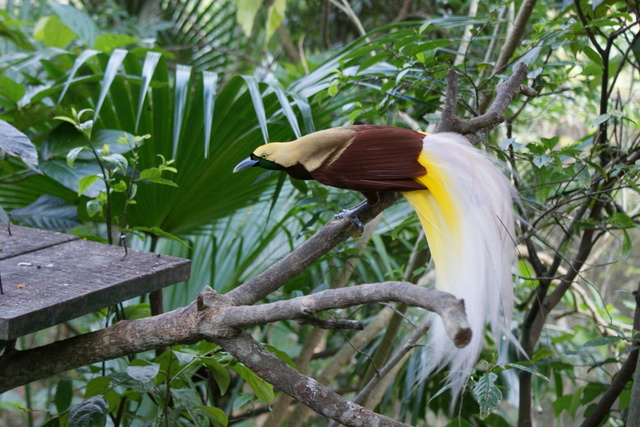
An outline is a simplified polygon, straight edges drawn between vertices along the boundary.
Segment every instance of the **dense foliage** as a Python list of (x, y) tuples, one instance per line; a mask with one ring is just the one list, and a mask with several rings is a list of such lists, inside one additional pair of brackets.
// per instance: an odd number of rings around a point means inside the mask
[[(561, 424), (588, 418), (638, 344), (633, 338), (635, 302), (631, 292), (637, 289), (640, 137), (637, 81), (640, 63), (640, 23), (636, 6), (622, 1), (529, 2), (327, 1), (106, 1), (75, 0), (68, 4), (8, 1), (0, 16), (0, 119), (27, 136), (38, 154), (37, 166), (29, 161), (30, 148), (16, 151), (0, 140), (0, 220), (8, 212), (15, 223), (66, 231), (107, 242), (121, 232), (136, 246), (193, 259), (192, 280), (165, 290), (165, 309), (187, 305), (206, 284), (223, 293), (268, 267), (332, 218), (334, 212), (359, 201), (356, 195), (266, 172), (256, 181), (251, 174), (231, 174), (234, 165), (261, 142), (287, 140), (314, 130), (356, 122), (386, 124), (432, 130), (439, 118), (449, 68), (460, 73), (460, 117), (472, 117), (487, 111), (495, 88), (519, 61), (530, 66), (529, 83), (540, 96), (514, 99), (506, 123), (485, 136), (481, 146), (504, 162), (519, 193), (517, 245), (521, 258), (514, 278), (517, 300), (513, 331), (521, 344), (498, 355), (488, 347), (453, 417), (449, 412), (450, 395), (442, 387), (443, 373), (425, 381), (420, 375), (421, 353), (413, 350), (362, 404), (411, 425), (465, 425)], [(3, 424), (73, 425), (84, 416), (116, 425), (235, 425), (326, 425), (295, 404), (217, 346), (204, 342), (90, 366), (0, 395), (0, 418)], [(421, 310), (367, 306), (333, 315), (367, 321), (365, 332), (321, 331), (290, 321), (257, 328), (251, 332), (281, 358), (348, 397), (355, 396), (425, 315)], [(428, 250), (408, 206), (400, 204), (388, 210), (371, 233), (343, 244), (288, 284), (273, 300), (351, 284), (403, 279), (429, 285)], [(18, 346), (26, 348), (117, 321), (150, 315), (145, 298), (125, 303), (124, 310), (105, 309), (87, 319), (21, 338)], [(629, 417), (631, 384), (626, 379), (605, 419), (610, 425), (623, 425)]]

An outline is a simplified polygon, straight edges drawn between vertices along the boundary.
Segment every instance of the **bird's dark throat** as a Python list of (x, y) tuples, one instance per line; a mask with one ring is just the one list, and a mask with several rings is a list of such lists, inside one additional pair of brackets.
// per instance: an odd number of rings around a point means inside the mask
[(253, 154), (251, 154), (250, 158), (258, 162), (256, 165), (265, 169), (274, 170), (285, 170), (285, 167), (279, 164), (261, 157), (256, 156)]

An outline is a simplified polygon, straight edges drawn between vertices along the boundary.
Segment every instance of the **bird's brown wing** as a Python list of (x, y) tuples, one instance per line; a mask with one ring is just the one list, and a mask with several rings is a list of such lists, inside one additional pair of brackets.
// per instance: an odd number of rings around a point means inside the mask
[(426, 188), (411, 178), (425, 175), (427, 171), (418, 161), (418, 157), (422, 149), (424, 135), (407, 129), (384, 126), (368, 125), (362, 126), (353, 126), (354, 131), (354, 138), (350, 145), (342, 152), (340, 156), (329, 164), (323, 165), (310, 173), (313, 178), (326, 185), (363, 192), (394, 191), (406, 191)]

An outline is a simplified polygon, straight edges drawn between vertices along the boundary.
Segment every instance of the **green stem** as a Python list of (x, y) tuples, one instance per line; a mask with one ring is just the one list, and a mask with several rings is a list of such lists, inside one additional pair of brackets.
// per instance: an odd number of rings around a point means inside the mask
[(112, 231), (111, 190), (109, 182), (109, 176), (108, 176), (103, 163), (100, 158), (89, 137), (85, 132), (81, 131), (87, 141), (90, 148), (99, 165), (103, 177), (103, 181), (105, 185), (106, 195), (107, 200), (106, 204), (105, 213), (105, 222), (107, 230), (107, 240), (110, 245), (113, 243)]

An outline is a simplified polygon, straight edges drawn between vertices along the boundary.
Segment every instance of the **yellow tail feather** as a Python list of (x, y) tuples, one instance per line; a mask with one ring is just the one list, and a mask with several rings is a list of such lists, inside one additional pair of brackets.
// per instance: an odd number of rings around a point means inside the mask
[(471, 146), (463, 136), (451, 132), (426, 136), (419, 160), (428, 173), (416, 179), (428, 189), (402, 193), (416, 212), (425, 231), (436, 269), (436, 288), (449, 292), (464, 300), (468, 318), (473, 332), (471, 343), (463, 349), (457, 349), (449, 340), (439, 319), (435, 319), (429, 337), (424, 361), (425, 375), (449, 365), (450, 373), (448, 378), (456, 395), (460, 392), (473, 368), (482, 347), (485, 323), (490, 323), (497, 344), (503, 334), (509, 335), (513, 299), (511, 269), (515, 259), (514, 226), (512, 203), (513, 190), (506, 177), (484, 153)]

